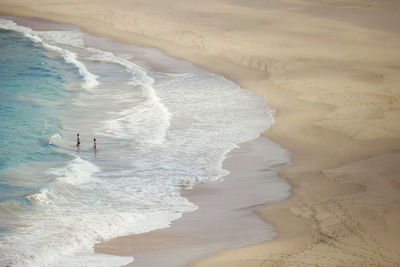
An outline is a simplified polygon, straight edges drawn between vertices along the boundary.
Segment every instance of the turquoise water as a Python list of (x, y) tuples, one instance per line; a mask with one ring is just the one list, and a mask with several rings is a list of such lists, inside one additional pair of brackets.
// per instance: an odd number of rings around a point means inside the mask
[(6, 174), (8, 169), (14, 169), (20, 166), (37, 162), (64, 161), (71, 157), (63, 153), (58, 152), (55, 146), (51, 144), (50, 137), (60, 132), (60, 125), (54, 111), (59, 109), (66, 97), (72, 97), (73, 93), (65, 89), (68, 80), (77, 75), (75, 69), (66, 63), (59, 57), (37, 45), (17, 32), (0, 29), (0, 142), (0, 201), (21, 197), (27, 192), (32, 192), (32, 188), (10, 185)]
[[(120, 266), (132, 261), (131, 257), (118, 257), (94, 254), (93, 245), (99, 241), (127, 234), (136, 234), (166, 227), (185, 212), (196, 210), (196, 206), (180, 195), (182, 188), (189, 188), (200, 182), (218, 181), (228, 172), (222, 169), (222, 162), (228, 152), (238, 144), (255, 138), (273, 122), (273, 111), (267, 108), (263, 97), (244, 90), (228, 80), (187, 63), (169, 59), (172, 68), (164, 66), (170, 73), (151, 71), (146, 63), (166, 60), (151, 56), (154, 50), (117, 44), (111, 40), (90, 36), (70, 26), (57, 25), (51, 30), (53, 23), (31, 19), (24, 22), (33, 24), (31, 28), (0, 18), (0, 266)], [(288, 187), (285, 181), (274, 181), (270, 189), (276, 197), (272, 197), (266, 191), (267, 202), (287, 197)], [(75, 147), (76, 133), (81, 133), (81, 147)], [(93, 149), (93, 137), (98, 141), (97, 151)], [(136, 55), (141, 58), (143, 65), (137, 64)], [(34, 26), (48, 31), (33, 30)]]

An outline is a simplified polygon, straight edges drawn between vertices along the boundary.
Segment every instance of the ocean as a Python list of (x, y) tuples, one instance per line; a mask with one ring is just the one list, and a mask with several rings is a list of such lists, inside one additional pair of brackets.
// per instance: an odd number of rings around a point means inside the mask
[[(0, 266), (119, 266), (131, 262), (133, 257), (120, 257), (93, 253), (93, 244), (113, 237), (146, 232), (168, 226), (185, 212), (196, 210), (196, 206), (181, 195), (182, 189), (189, 189), (196, 184), (221, 181), (228, 172), (221, 167), (225, 156), (240, 143), (254, 139), (273, 123), (274, 111), (266, 107), (264, 97), (242, 89), (225, 78), (201, 69), (187, 62), (170, 61), (145, 48), (119, 45), (108, 39), (93, 37), (73, 27), (36, 25), (35, 29), (19, 25), (7, 18), (0, 18), (0, 262)], [(159, 61), (165, 62), (163, 68), (151, 67)], [(80, 148), (76, 147), (76, 137), (79, 132), (81, 141)], [(93, 138), (97, 139), (97, 150), (93, 148)]]

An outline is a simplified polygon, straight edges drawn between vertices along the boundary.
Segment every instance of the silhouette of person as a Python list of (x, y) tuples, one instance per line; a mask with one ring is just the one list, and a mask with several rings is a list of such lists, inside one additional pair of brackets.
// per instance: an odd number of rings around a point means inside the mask
[(80, 136), (78, 132), (77, 137), (77, 141), (76, 146), (79, 147), (80, 147)]

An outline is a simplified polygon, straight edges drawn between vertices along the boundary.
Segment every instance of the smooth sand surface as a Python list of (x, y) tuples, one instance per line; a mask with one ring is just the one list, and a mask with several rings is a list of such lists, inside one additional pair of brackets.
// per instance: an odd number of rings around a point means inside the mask
[(224, 75), (246, 89), (263, 94), (271, 107), (277, 110), (276, 123), (265, 134), (291, 151), (293, 164), (279, 173), (293, 185), (291, 198), (283, 202), (258, 209), (259, 214), (274, 226), (278, 233), (276, 240), (220, 253), (196, 262), (192, 266), (398, 266), (400, 262), (400, 115), (400, 2), (396, 0), (293, 0), (270, 1), (254, 0), (154, 1), (98, 0), (44, 1), (0, 0), (0, 10), (6, 14), (40, 17), (75, 24), (92, 33), (130, 43), (158, 47), (170, 55), (189, 60), (211, 71)]
[(254, 211), (258, 207), (267, 203), (272, 203), (285, 199), (289, 194), (290, 187), (287, 182), (277, 176), (277, 170), (288, 164), (289, 160), (289, 152), (277, 144), (262, 136), (252, 141), (240, 144), (240, 148), (234, 149), (223, 162), (223, 169), (228, 169), (232, 172), (224, 177), (224, 183), (200, 184), (195, 186), (193, 190), (184, 190), (183, 195), (200, 208), (196, 211), (183, 214), (183, 217), (173, 222), (170, 228), (162, 229), (147, 233), (116, 238), (96, 245), (94, 250), (99, 253), (105, 253), (123, 256), (134, 256), (134, 262), (128, 266), (183, 266), (196, 259), (223, 249), (237, 247), (272, 239), (276, 234), (272, 227), (264, 222)]

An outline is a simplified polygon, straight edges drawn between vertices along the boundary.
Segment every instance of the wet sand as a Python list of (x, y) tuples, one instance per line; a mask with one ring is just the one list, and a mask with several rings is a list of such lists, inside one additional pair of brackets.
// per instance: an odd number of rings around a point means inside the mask
[(286, 198), (289, 194), (290, 187), (287, 182), (277, 176), (277, 170), (288, 164), (289, 152), (265, 137), (262, 136), (254, 140), (246, 143), (240, 144), (240, 148), (234, 149), (223, 163), (223, 168), (230, 170), (230, 174), (224, 177), (223, 183), (201, 184), (195, 186), (193, 190), (184, 190), (182, 194), (199, 207), (195, 212), (183, 213), (183, 217), (173, 222), (170, 228), (163, 229), (144, 234), (127, 236), (100, 243), (95, 246), (95, 252), (124, 256), (134, 256), (134, 262), (128, 266), (182, 266), (221, 249), (239, 247), (266, 240), (271, 240), (276, 234), (273, 228), (259, 217), (255, 212), (256, 208), (268, 203), (278, 202)]
[(400, 2), (393, 0), (343, 0), (339, 1), (319, 0), (245, 1), (184, 1), (162, 0), (154, 2), (136, 1), (51, 1), (39, 1), (34, 4), (19, 0), (0, 0), (1, 11), (13, 15), (40, 17), (75, 24), (94, 34), (111, 37), (123, 42), (161, 48), (167, 54), (194, 62), (208, 70), (226, 76), (244, 88), (264, 95), (269, 106), (277, 110), (276, 122), (265, 134), (292, 152), (291, 165), (278, 173), (293, 185), (291, 197), (285, 201), (258, 209), (258, 213), (277, 230), (278, 236), (272, 241), (222, 252), (194, 263), (194, 266), (361, 266), (397, 266), (400, 261), (399, 239), (400, 207), (400, 122), (400, 33)]

